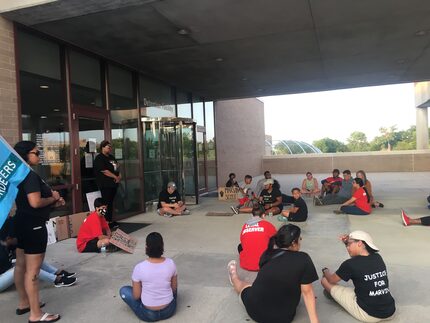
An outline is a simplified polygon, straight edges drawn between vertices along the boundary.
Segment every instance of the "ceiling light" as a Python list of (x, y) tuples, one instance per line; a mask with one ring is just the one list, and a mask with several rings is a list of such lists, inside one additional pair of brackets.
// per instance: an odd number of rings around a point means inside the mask
[(423, 30), (418, 30), (420, 31), (415, 32), (415, 36), (423, 36), (427, 34), (427, 31)]
[(190, 34), (190, 31), (184, 28), (180, 28), (182, 29), (178, 29), (177, 32), (179, 35), (186, 35)]
[(219, 57), (214, 60), (217, 62), (222, 62), (225, 60), (223, 58)]
[(244, 78), (243, 76), (242, 81), (247, 81), (249, 79), (245, 77)]
[(57, 108), (54, 108), (53, 111), (55, 112), (59, 112), (61, 110)]
[(405, 63), (406, 61), (406, 59), (399, 59), (395, 62), (400, 65)]
[(43, 89), (47, 89), (50, 87), (47, 85), (40, 85), (40, 88)]
[(41, 115), (43, 116), (40, 116), (41, 119), (47, 119), (47, 116)]
[(258, 88), (257, 90), (258, 92), (262, 92), (264, 90), (262, 88)]

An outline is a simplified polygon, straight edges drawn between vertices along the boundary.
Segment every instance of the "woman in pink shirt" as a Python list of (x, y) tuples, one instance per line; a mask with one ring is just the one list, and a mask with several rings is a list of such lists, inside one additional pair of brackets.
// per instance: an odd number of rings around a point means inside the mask
[(164, 243), (161, 234), (157, 232), (151, 232), (146, 239), (146, 255), (149, 257), (135, 266), (132, 276), (132, 286), (125, 286), (120, 289), (120, 295), (123, 300), (133, 311), (140, 320), (148, 322), (153, 322), (170, 318), (175, 313), (176, 307), (177, 285), (177, 273), (176, 266), (172, 259), (168, 258), (162, 257), (164, 250)]

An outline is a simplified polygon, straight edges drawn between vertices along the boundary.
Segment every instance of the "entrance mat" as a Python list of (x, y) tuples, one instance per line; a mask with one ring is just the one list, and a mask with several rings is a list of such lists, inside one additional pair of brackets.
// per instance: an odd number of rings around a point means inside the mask
[(207, 211), (206, 216), (233, 216), (233, 213), (229, 212), (231, 213), (221, 212), (208, 212)]
[(118, 222), (119, 224), (119, 229), (128, 234), (129, 234), (136, 231), (141, 229), (151, 224), (149, 223), (136, 223), (122, 222)]

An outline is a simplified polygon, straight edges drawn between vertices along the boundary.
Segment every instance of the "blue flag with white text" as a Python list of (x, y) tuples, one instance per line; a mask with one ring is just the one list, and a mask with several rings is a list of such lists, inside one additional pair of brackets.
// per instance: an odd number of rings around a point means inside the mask
[(30, 171), (29, 167), (6, 141), (0, 134), (0, 228), (2, 227), (12, 207), (18, 192), (17, 186), (24, 180)]

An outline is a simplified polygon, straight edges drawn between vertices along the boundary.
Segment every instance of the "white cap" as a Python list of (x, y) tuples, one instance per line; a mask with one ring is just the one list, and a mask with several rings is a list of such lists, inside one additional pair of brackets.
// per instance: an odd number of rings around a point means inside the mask
[(364, 241), (369, 247), (376, 251), (379, 251), (379, 248), (374, 244), (373, 240), (369, 234), (363, 231), (361, 231), (357, 230), (359, 231), (354, 231), (349, 234), (349, 239)]
[(262, 184), (265, 185), (269, 185), (269, 184), (273, 185), (274, 184), (274, 180), (272, 179), (268, 179)]

